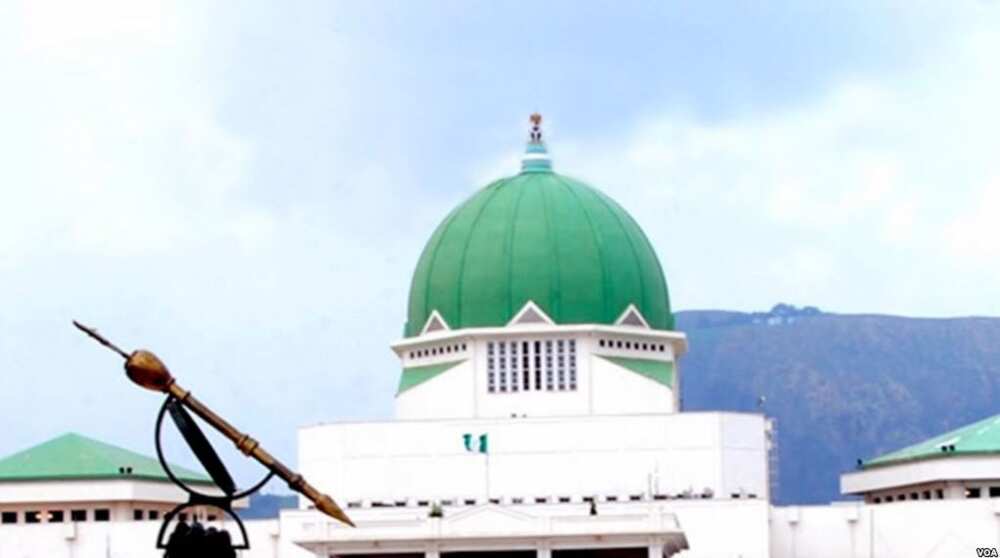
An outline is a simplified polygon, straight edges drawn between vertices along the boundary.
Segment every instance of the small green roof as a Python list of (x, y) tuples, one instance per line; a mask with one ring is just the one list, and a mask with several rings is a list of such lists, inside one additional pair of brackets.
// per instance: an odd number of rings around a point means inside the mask
[[(0, 482), (55, 480), (114, 479), (133, 479), (169, 481), (168, 477), (156, 459), (74, 433), (67, 433), (51, 440), (0, 459)], [(211, 479), (205, 475), (171, 464), (174, 474), (181, 480), (197, 484), (211, 484)], [(122, 468), (131, 468), (131, 473), (123, 473)]]
[(901, 449), (862, 463), (864, 469), (903, 462), (939, 458), (1000, 453), (1000, 413), (972, 424), (939, 435), (922, 442)]

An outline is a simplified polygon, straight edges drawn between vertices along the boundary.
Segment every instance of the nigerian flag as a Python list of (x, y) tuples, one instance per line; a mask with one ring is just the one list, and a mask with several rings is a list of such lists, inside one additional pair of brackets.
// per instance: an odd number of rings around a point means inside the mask
[(478, 436), (478, 447), (474, 449), (474, 435), (470, 433), (464, 433), (462, 436), (465, 449), (470, 452), (476, 452), (484, 454), (488, 454), (488, 435), (484, 433)]

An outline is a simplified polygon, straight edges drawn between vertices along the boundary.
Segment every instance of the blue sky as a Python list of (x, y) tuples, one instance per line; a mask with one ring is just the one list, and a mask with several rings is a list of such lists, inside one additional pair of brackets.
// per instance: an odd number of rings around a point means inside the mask
[(1000, 315), (1000, 168), (996, 162), (1000, 86), (994, 54), (1000, 50), (997, 2), (702, 2), (301, 2), (296, 4), (108, 1), (59, 3), (38, 0), (0, 4), (0, 161), (0, 408), (5, 409), (2, 455), (71, 429), (139, 449), (150, 449), (149, 433), (157, 399), (126, 384), (116, 359), (69, 328), (73, 317), (95, 325), (126, 347), (146, 346), (161, 354), (184, 384), (288, 458), (294, 458), (296, 426), (325, 421), (388, 417), (399, 368), (387, 345), (401, 333), (409, 277), (423, 243), (444, 213), (492, 177), (515, 172), (530, 112), (540, 110), (557, 170), (592, 182), (620, 201), (641, 223), (664, 261), (675, 309), (714, 308), (760, 310), (782, 301), (840, 312), (881, 312), (917, 316)]

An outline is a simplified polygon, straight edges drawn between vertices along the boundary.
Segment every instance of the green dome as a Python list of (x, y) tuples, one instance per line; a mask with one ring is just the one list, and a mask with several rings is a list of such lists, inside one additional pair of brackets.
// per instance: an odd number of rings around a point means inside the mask
[(530, 299), (558, 324), (613, 324), (634, 303), (652, 328), (666, 330), (674, 328), (666, 282), (656, 254), (642, 230), (625, 210), (598, 190), (576, 180), (552, 172), (543, 148), (529, 146), (523, 173), (491, 183), (453, 210), (436, 229), (420, 256), (411, 284), (405, 336), (418, 336), (433, 311), (437, 311), (452, 329), (506, 325)]

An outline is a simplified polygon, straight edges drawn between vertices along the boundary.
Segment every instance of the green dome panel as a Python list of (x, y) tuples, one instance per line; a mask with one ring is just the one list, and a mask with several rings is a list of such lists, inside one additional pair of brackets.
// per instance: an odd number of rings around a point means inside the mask
[(545, 169), (529, 168), (520, 174), (490, 183), (450, 213), (434, 232), (420, 256), (411, 284), (405, 336), (417, 336), (435, 309), (452, 328), (505, 326), (530, 299), (559, 324), (612, 324), (633, 303), (654, 329), (668, 330), (674, 327), (665, 279), (656, 253), (637, 223), (616, 202), (588, 185)]

